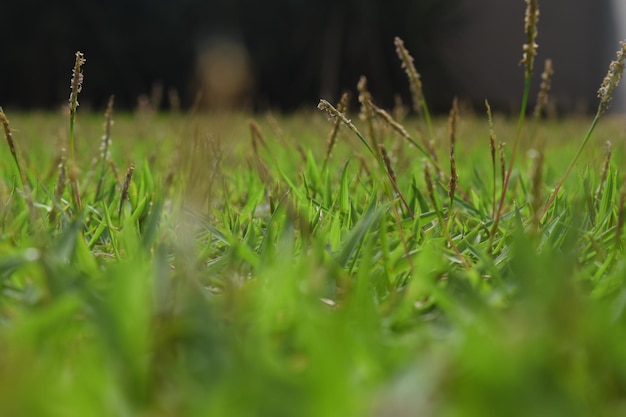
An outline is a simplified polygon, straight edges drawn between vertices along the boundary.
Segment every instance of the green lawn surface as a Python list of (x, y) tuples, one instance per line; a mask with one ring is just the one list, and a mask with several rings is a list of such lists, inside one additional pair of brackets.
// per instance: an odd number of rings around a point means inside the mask
[[(544, 203), (574, 154), (591, 119), (529, 120), (524, 128), (500, 223), (493, 236), (490, 229), (503, 183), (499, 156), (492, 167), (488, 118), (460, 110), (456, 128), (457, 193), (449, 200), (450, 144), (448, 119), (434, 119), (432, 144), (439, 166), (379, 119), (372, 130), (387, 151), (388, 167), (367, 149), (355, 134), (342, 126), (327, 160), (327, 138), (334, 125), (320, 113), (307, 112), (289, 117), (230, 114), (113, 114), (107, 155), (102, 150), (103, 116), (78, 112), (75, 129), (76, 161), (67, 153), (67, 115), (32, 113), (8, 114), (21, 174), (7, 144), (0, 158), (0, 416), (126, 415), (133, 416), (469, 416), (588, 415), (621, 416), (626, 412), (626, 302), (622, 179), (625, 127), (622, 117), (605, 118), (544, 217), (537, 219), (533, 197)], [(493, 127), (507, 162), (517, 123), (496, 114)], [(419, 143), (426, 144), (423, 121), (411, 118), (401, 121)], [(543, 165), (535, 188), (537, 150), (542, 148)], [(354, 113), (351, 118), (362, 132), (368, 128)], [(607, 160), (607, 139), (613, 143), (611, 158)], [(72, 181), (81, 197), (78, 207)]]

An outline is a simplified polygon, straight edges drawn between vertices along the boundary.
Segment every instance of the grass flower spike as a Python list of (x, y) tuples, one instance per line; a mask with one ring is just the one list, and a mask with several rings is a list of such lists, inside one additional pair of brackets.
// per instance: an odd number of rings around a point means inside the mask
[(4, 112), (0, 106), (0, 123), (2, 124), (5, 135), (9, 148), (11, 154), (13, 158), (21, 181), (23, 185), (25, 185), (26, 179), (21, 167), (19, 157), (17, 152), (10, 125), (9, 121)]
[(541, 80), (540, 89), (537, 98), (535, 107), (533, 115), (536, 118), (540, 117), (547, 107), (548, 103), (549, 96), (549, 92), (551, 88), (552, 77), (554, 73), (553, 65), (551, 59), (546, 59), (544, 66), (544, 71), (541, 76), (542, 82)]
[(83, 53), (77, 51), (75, 55), (75, 64), (72, 71), (72, 75), (70, 87), (71, 91), (69, 99), (70, 117), (70, 130), (69, 134), (70, 138), (70, 153), (72, 161), (74, 160), (75, 156), (74, 129), (76, 109), (79, 105), (78, 100), (78, 95), (82, 89), (83, 78), (82, 67), (86, 61)]
[(396, 47), (396, 51), (402, 63), (402, 67), (405, 71), (409, 80), (411, 94), (412, 96), (414, 111), (419, 114), (422, 110), (422, 85), (420, 76), (414, 65), (414, 60), (405, 47), (402, 39), (396, 36), (394, 43)]
[(435, 138), (435, 135), (429, 110), (423, 94), (421, 78), (415, 67), (413, 57), (411, 56), (406, 48), (402, 39), (396, 36), (394, 43), (396, 47), (396, 51), (408, 78), (412, 99), (414, 112), (423, 117), (431, 138)]
[(334, 121), (339, 120), (352, 131), (353, 131), (365, 146), (372, 155), (376, 155), (374, 151), (367, 142), (365, 138), (352, 122), (340, 111), (327, 101), (323, 99), (321, 99), (317, 107), (318, 109), (323, 111), (327, 113), (330, 118)]
[(523, 57), (520, 63), (525, 65), (526, 71), (526, 76), (531, 76), (534, 64), (534, 60), (537, 54), (537, 50), (538, 46), (536, 40), (538, 33), (537, 29), (539, 17), (539, 11), (538, 0), (526, 0), (527, 5), (525, 17), (525, 26), (526, 42), (523, 46)]
[(624, 68), (624, 62), (626, 58), (626, 42), (622, 41), (620, 44), (620, 49), (618, 50), (616, 60), (612, 61), (609, 67), (609, 70), (598, 91), (598, 96), (600, 99), (599, 113), (602, 114), (609, 108), (614, 90), (619, 84)]
[(71, 91), (69, 101), (71, 111), (75, 112), (79, 104), (77, 98), (82, 89), (83, 77), (82, 70), (82, 66), (86, 61), (83, 53), (77, 51), (75, 55), (76, 57), (75, 63), (74, 67), (72, 71), (71, 86)]
[(70, 85), (71, 91), (69, 99), (70, 120), (69, 129), (69, 138), (70, 156), (69, 175), (71, 182), (72, 191), (75, 205), (79, 211), (81, 207), (81, 202), (77, 176), (78, 170), (75, 157), (75, 117), (78, 104), (78, 94), (82, 89), (83, 78), (82, 67), (86, 61), (82, 52), (77, 51), (75, 55), (75, 63), (72, 72), (72, 76)]
[(598, 95), (600, 102), (595, 116), (584, 138), (560, 180), (556, 184), (553, 191), (544, 207), (542, 216), (546, 214), (549, 208), (555, 200), (560, 189), (572, 170), (574, 166), (582, 154), (584, 149), (589, 141), (601, 117), (606, 111), (610, 104), (614, 90), (618, 86), (624, 70), (624, 62), (626, 58), (626, 41), (620, 41), (620, 48), (617, 52), (616, 60), (611, 62), (608, 72), (601, 85), (598, 91)]
[(522, 99), (515, 137), (513, 143), (507, 172), (503, 180), (502, 192), (491, 229), (490, 236), (490, 241), (493, 241), (496, 232), (499, 224), (504, 206), (504, 202), (508, 189), (518, 150), (523, 127), (525, 122), (535, 57), (537, 52), (538, 45), (536, 43), (538, 32), (539, 9), (538, 0), (526, 0), (527, 7), (525, 17), (525, 26), (526, 42), (523, 47), (523, 57), (519, 64), (525, 64), (524, 81), (524, 87)]

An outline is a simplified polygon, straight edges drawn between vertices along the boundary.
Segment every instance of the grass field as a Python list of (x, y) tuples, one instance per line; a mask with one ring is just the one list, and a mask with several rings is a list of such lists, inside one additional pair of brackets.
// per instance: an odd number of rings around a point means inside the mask
[(375, 107), (363, 82), (359, 85), (362, 119), (352, 110), (353, 125), (342, 113), (345, 103), (291, 116), (189, 113), (160, 114), (144, 109), (133, 114), (87, 114), (76, 109), (77, 84), (67, 113), (6, 114), (2, 119), (7, 140), (0, 161), (0, 416), (467, 416), (624, 416), (626, 411), (626, 262), (623, 254), (626, 189), (622, 188), (626, 132), (624, 117), (603, 115), (606, 96), (600, 96), (597, 118), (556, 119), (527, 116), (524, 102), (519, 121), (496, 114), (491, 118), (454, 105), (448, 118), (431, 118), (407, 67), (416, 103), (408, 118), (400, 108), (391, 115)]

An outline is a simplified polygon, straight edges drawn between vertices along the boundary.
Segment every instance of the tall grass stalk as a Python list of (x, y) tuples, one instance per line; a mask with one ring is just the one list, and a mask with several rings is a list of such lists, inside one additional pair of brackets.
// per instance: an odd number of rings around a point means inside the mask
[(69, 145), (70, 151), (69, 172), (69, 176), (74, 204), (77, 211), (81, 211), (81, 200), (78, 181), (78, 168), (76, 160), (75, 129), (75, 120), (78, 104), (78, 95), (82, 89), (83, 78), (82, 67), (86, 61), (83, 54), (79, 50), (75, 54), (75, 63), (72, 71), (71, 86), (71, 91), (69, 99), (69, 110), (70, 114), (69, 127)]
[(78, 51), (75, 54), (75, 63), (72, 71), (71, 86), (70, 84), (71, 91), (69, 99), (69, 110), (70, 114), (69, 131), (70, 157), (72, 161), (75, 161), (75, 120), (77, 108), (79, 106), (78, 95), (82, 89), (83, 78), (82, 67), (86, 61), (82, 52)]
[(600, 204), (604, 186), (606, 182), (610, 167), (611, 163), (612, 151), (612, 144), (610, 141), (606, 141), (605, 146), (605, 156), (601, 173), (600, 178), (599, 184), (594, 195), (594, 205), (597, 209)]
[(393, 40), (396, 47), (396, 52), (399, 58), (402, 63), (402, 67), (405, 71), (409, 81), (409, 86), (411, 93), (414, 111), (419, 115), (423, 116), (431, 139), (435, 139), (435, 134), (429, 109), (423, 93), (421, 78), (415, 67), (413, 58), (405, 47), (404, 42), (400, 37), (397, 37)]
[[(375, 150), (379, 150), (379, 144), (376, 132), (374, 128), (373, 105), (373, 99), (371, 94), (368, 89), (367, 80), (366, 76), (361, 76), (357, 84), (358, 96), (358, 100), (361, 106), (360, 115), (361, 120), (365, 121), (367, 129), (367, 133), (373, 149)], [(345, 110), (341, 111), (345, 113)]]
[(123, 185), (120, 194), (120, 199), (118, 213), (118, 217), (121, 217), (123, 210), (124, 204), (129, 198), (129, 191), (132, 178), (135, 167), (134, 163), (131, 163), (127, 171)]
[(492, 112), (488, 100), (485, 100), (485, 104), (488, 118), (489, 128), (489, 144), (491, 160), (492, 168), (492, 214), (491, 212), (492, 217), (495, 216), (497, 200), (496, 202), (496, 179), (497, 175), (496, 166), (496, 137), (493, 120)]
[(11, 154), (18, 172), (19, 180), (21, 181), (22, 187), (26, 187), (26, 179), (25, 174), (21, 166), (18, 153), (16, 147), (8, 118), (0, 106), (0, 123), (2, 124), (6, 140)]
[[(325, 169), (332, 154), (333, 148), (335, 147), (337, 136), (341, 122), (341, 121), (338, 117), (333, 123), (333, 125), (327, 139), (327, 147), (322, 170)], [(337, 110), (342, 113), (347, 112), (348, 108), (349, 98), (349, 93), (344, 92), (341, 97), (337, 105)]]
[(626, 41), (622, 41), (615, 60), (611, 62), (608, 72), (601, 85), (598, 91), (598, 95), (600, 102), (597, 111), (587, 132), (584, 138), (562, 176), (556, 184), (551, 194), (542, 211), (542, 218), (546, 214), (548, 210), (553, 203), (559, 191), (583, 152), (593, 133), (599, 121), (610, 105), (615, 88), (619, 85), (624, 69), (624, 62), (626, 59)]
[(536, 103), (533, 114), (535, 121), (539, 119), (546, 110), (549, 102), (549, 93), (551, 88), (552, 78), (554, 73), (553, 64), (551, 59), (546, 59), (544, 63), (544, 70), (541, 76), (542, 81), (541, 82), (539, 92), (537, 96)]
[(333, 121), (339, 120), (346, 126), (354, 133), (356, 134), (359, 139), (371, 154), (376, 157), (377, 153), (372, 149), (367, 140), (363, 135), (352, 122), (351, 120), (347, 118), (344, 114), (327, 101), (321, 98), (317, 108), (325, 112), (326, 112)]
[[(351, 121), (341, 112), (330, 104), (327, 100), (321, 99), (318, 105), (318, 109), (325, 111), (333, 120), (339, 120), (357, 135), (361, 142), (365, 145), (369, 152), (373, 155), (382, 171), (384, 171), (392, 187), (397, 193), (405, 208), (412, 218), (414, 217), (413, 211), (404, 196), (400, 191), (388, 170), (380, 148), (377, 153), (371, 148), (366, 139)], [(402, 126), (398, 125), (398, 127), (408, 135)], [(370, 102), (371, 107), (376, 111), (376, 107)], [(391, 117), (385, 111), (385, 113), (389, 118)], [(393, 196), (392, 192), (388, 193)]]
[(508, 169), (502, 186), (502, 190), (498, 206), (490, 233), (489, 246), (491, 247), (501, 219), (504, 203), (508, 189), (517, 153), (526, 116), (532, 78), (534, 62), (538, 46), (536, 43), (539, 14), (538, 0), (526, 0), (527, 5), (525, 17), (525, 24), (526, 42), (523, 47), (523, 57), (520, 64), (524, 64), (525, 69), (524, 74), (524, 86), (520, 111), (513, 145), (509, 161)]
[(455, 193), (458, 183), (458, 175), (456, 163), (455, 150), (457, 132), (458, 114), (458, 100), (455, 96), (449, 116), (449, 128), (450, 150), (450, 177), (448, 187), (449, 205), (451, 210), (454, 200)]
[(105, 119), (103, 133), (101, 140), (100, 153), (99, 157), (100, 161), (100, 177), (99, 177), (96, 189), (95, 197), (96, 201), (100, 196), (105, 179), (107, 165), (110, 160), (111, 132), (111, 127), (113, 123), (112, 117), (114, 101), (114, 97), (112, 94), (108, 101), (105, 113)]

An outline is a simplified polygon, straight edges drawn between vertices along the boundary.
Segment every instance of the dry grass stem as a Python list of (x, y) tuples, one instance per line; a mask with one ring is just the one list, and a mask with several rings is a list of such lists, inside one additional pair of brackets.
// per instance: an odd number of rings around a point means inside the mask
[(385, 146), (382, 144), (380, 145), (379, 145), (383, 161), (384, 161), (385, 167), (388, 174), (390, 178), (393, 182), (396, 182), (397, 178), (397, 177), (391, 163), (391, 160), (386, 150)]
[[(341, 122), (340, 119), (337, 118), (334, 122), (330, 132), (327, 139), (327, 146), (326, 153), (323, 166), (326, 166), (328, 161), (330, 158), (335, 145), (337, 136)], [(341, 97), (339, 102), (337, 106), (338, 111), (343, 112), (341, 113), (348, 111), (349, 96), (349, 92), (344, 92)]]
[(450, 206), (452, 206), (455, 192), (458, 182), (458, 175), (456, 167), (455, 154), (455, 148), (458, 117), (458, 99), (455, 97), (450, 111), (449, 120), (450, 155), (450, 177), (448, 185), (448, 195), (450, 199)]
[(492, 227), (490, 233), (490, 247), (493, 242), (504, 208), (504, 204), (517, 154), (524, 124), (526, 119), (526, 115), (534, 65), (534, 61), (537, 51), (538, 46), (536, 43), (539, 14), (538, 0), (526, 0), (527, 5), (525, 19), (525, 26), (526, 42), (523, 47), (523, 57), (520, 63), (525, 65), (524, 82), (524, 88), (516, 132), (512, 147), (508, 169), (503, 181), (502, 191), (499, 200), (498, 207), (495, 213)]
[(488, 118), (489, 130), (489, 143), (492, 165), (495, 172), (496, 158), (496, 136), (494, 126), (492, 113), (491, 108), (487, 100), (485, 100), (485, 104)]
[(129, 200), (129, 190), (132, 179), (133, 174), (135, 167), (134, 163), (131, 163), (127, 171), (125, 178), (124, 184), (123, 184), (120, 196), (120, 203), (119, 207), (118, 216), (121, 217), (123, 206), (125, 201)]
[(506, 177), (506, 164), (504, 148), (506, 144), (507, 143), (501, 142), (499, 144), (499, 149), (501, 178), (503, 183)]
[(410, 135), (404, 127), (400, 123), (396, 122), (393, 118), (389, 113), (370, 102), (370, 105), (375, 114), (381, 118), (386, 124), (408, 141), (412, 144), (417, 147), (421, 147)]
[(543, 209), (543, 215), (547, 212), (549, 208), (555, 200), (560, 189), (571, 172), (576, 163), (582, 154), (594, 131), (601, 117), (608, 108), (610, 104), (614, 90), (618, 86), (624, 70), (624, 61), (626, 58), (626, 41), (621, 41), (616, 60), (611, 62), (607, 75), (604, 79), (598, 92), (598, 96), (600, 101), (597, 112), (584, 138), (562, 176), (556, 184), (550, 196)]
[(606, 149), (604, 161), (603, 166), (600, 177), (600, 181), (597, 189), (594, 196), (596, 207), (598, 207), (602, 198), (603, 188), (605, 184), (609, 170), (612, 154), (612, 144), (609, 140), (605, 144), (605, 149)]
[(0, 121), (2, 124), (8, 146), (15, 163), (18, 174), (23, 187), (27, 186), (26, 185), (26, 178), (21, 166), (18, 153), (15, 144), (10, 126), (10, 123), (1, 106), (0, 108)]
[[(378, 141), (374, 127), (372, 103), (374, 102), (371, 94), (368, 89), (367, 80), (366, 76), (361, 76), (357, 85), (357, 89), (359, 93), (358, 100), (361, 106), (359, 117), (366, 123), (367, 131), (368, 136), (374, 149), (378, 149)], [(339, 111), (345, 112), (345, 109), (341, 110)]]
[(546, 110), (548, 103), (549, 96), (549, 92), (551, 88), (552, 77), (554, 73), (552, 61), (551, 59), (545, 59), (544, 70), (541, 76), (541, 80), (540, 89), (536, 101), (535, 110), (534, 108), (533, 116), (537, 118), (541, 117)]
[(420, 76), (415, 67), (413, 58), (405, 47), (402, 39), (396, 36), (394, 43), (396, 47), (396, 51), (402, 63), (402, 67), (405, 71), (409, 80), (409, 84), (413, 103), (413, 108), (416, 113), (421, 115), (423, 102), (422, 91), (422, 85)]
[(424, 160), (423, 168), (424, 178), (427, 190), (428, 195), (434, 208), (434, 210), (438, 212), (438, 206), (436, 201), (434, 184), (431, 172), (431, 164)]
[(317, 108), (325, 112), (333, 121), (339, 120), (352, 131), (353, 131), (365, 146), (372, 155), (376, 156), (375, 152), (370, 146), (367, 142), (365, 138), (352, 122), (346, 117), (344, 113), (340, 111), (333, 106), (327, 101), (321, 98)]
[(485, 99), (485, 104), (488, 118), (489, 130), (489, 144), (492, 167), (492, 202), (493, 200), (492, 216), (494, 216), (496, 209), (496, 156), (497, 152), (496, 143), (497, 141), (494, 127), (492, 111), (488, 101)]
[(379, 148), (380, 152), (384, 165), (387, 175), (394, 190), (402, 202), (405, 207), (411, 218), (414, 218), (414, 214), (410, 207), (410, 206), (402, 193), (399, 188), (396, 181), (397, 177), (392, 167), (391, 160), (388, 154), (384, 145), (380, 143)]
[(101, 139), (100, 152), (101, 173), (96, 188), (96, 198), (99, 197), (104, 183), (107, 163), (110, 161), (111, 129), (113, 122), (112, 117), (114, 102), (114, 97), (112, 94), (108, 101), (106, 110), (105, 111), (105, 120), (103, 128), (104, 131)]
[(375, 114), (383, 120), (385, 124), (386, 124), (399, 134), (406, 140), (418, 149), (423, 155), (432, 160), (432, 162), (438, 166), (437, 160), (420, 144), (413, 139), (404, 127), (404, 126), (394, 120), (392, 116), (389, 113), (370, 102), (370, 105)]

